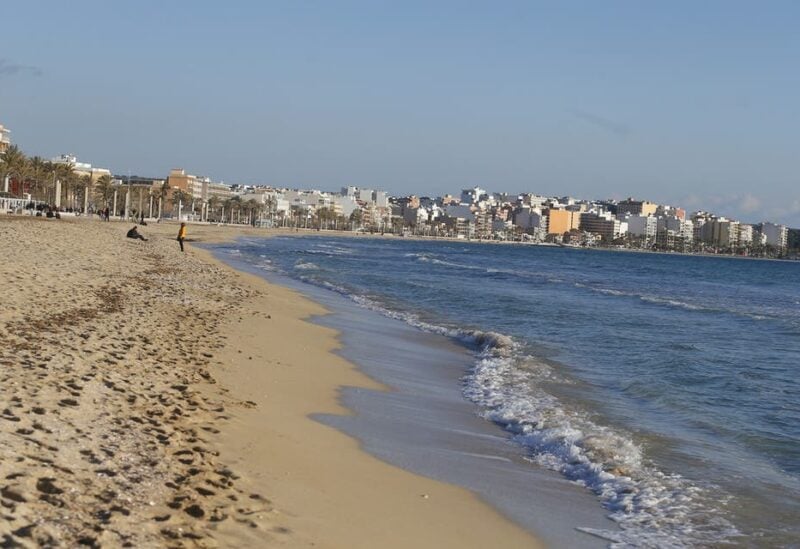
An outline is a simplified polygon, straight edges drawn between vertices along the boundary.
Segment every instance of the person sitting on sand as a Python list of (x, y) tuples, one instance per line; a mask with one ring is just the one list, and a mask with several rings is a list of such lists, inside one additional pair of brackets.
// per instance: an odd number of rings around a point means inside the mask
[(143, 235), (139, 233), (136, 226), (134, 226), (128, 231), (126, 236), (129, 238), (138, 239), (145, 241), (147, 241), (147, 240)]
[(186, 228), (186, 224), (182, 222), (180, 226), (179, 232), (177, 237), (178, 243), (179, 241), (181, 251), (184, 252), (184, 245), (183, 243), (186, 236), (187, 229)]

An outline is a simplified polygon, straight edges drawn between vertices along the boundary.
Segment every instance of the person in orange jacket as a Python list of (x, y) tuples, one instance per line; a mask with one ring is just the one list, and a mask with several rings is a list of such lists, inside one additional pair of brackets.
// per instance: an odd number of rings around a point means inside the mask
[(178, 242), (179, 242), (181, 251), (184, 252), (184, 240), (186, 236), (187, 228), (186, 230), (186, 225), (185, 223), (181, 223), (179, 231), (177, 238)]

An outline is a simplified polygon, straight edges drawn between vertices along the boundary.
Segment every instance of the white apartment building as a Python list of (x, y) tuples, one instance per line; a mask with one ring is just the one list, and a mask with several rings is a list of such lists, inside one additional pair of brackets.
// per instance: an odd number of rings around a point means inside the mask
[(547, 234), (548, 218), (539, 209), (535, 208), (524, 207), (515, 212), (514, 217), (514, 225), (521, 228), (526, 231), (530, 231), (537, 228)]
[(628, 233), (634, 236), (647, 238), (648, 239), (654, 239), (658, 229), (658, 220), (656, 217), (645, 215), (632, 215), (624, 218), (628, 225)]
[(721, 218), (711, 220), (702, 225), (700, 232), (701, 239), (705, 242), (713, 246), (724, 249), (736, 247), (738, 243), (739, 222), (720, 217)]
[(747, 247), (752, 245), (754, 233), (753, 226), (748, 224), (740, 224), (738, 234), (738, 245), (741, 247)]
[(760, 223), (759, 231), (766, 239), (766, 244), (772, 246), (779, 248), (787, 248), (788, 232), (788, 228), (784, 225), (780, 225), (768, 222)]
[(677, 237), (692, 240), (694, 239), (694, 223), (689, 220), (684, 220), (683, 218), (674, 216), (667, 216), (658, 218), (657, 228), (657, 232), (668, 232)]
[(483, 196), (487, 194), (487, 192), (479, 187), (473, 187), (475, 188), (461, 190), (461, 194), (460, 199), (461, 204), (471, 205), (479, 202)]
[(521, 196), (521, 201), (523, 205), (529, 206), (533, 209), (537, 208), (542, 209), (550, 200), (546, 197), (534, 194), (526, 193)]

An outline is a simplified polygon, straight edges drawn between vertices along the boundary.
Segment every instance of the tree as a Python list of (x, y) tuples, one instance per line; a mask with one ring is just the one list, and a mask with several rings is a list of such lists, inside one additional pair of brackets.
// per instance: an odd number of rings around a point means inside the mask
[(362, 219), (363, 217), (361, 209), (354, 209), (350, 216), (351, 230), (356, 228), (360, 228), (362, 223)]
[(182, 208), (186, 206), (187, 200), (191, 197), (184, 191), (177, 188), (173, 190), (170, 200), (174, 208), (178, 208), (180, 204)]
[(6, 176), (16, 179), (20, 186), (20, 193), (23, 192), (22, 186), (27, 175), (28, 162), (24, 153), (15, 145), (10, 145), (0, 157), (0, 179), (4, 180)]
[(270, 219), (271, 225), (274, 224), (274, 218), (275, 208), (277, 204), (275, 197), (271, 195), (267, 195), (265, 201), (265, 207), (268, 215)]
[(208, 207), (209, 213), (208, 217), (210, 218), (212, 213), (213, 215), (216, 209), (220, 206), (222, 202), (220, 198), (216, 195), (212, 195), (208, 200)]
[(106, 174), (100, 177), (96, 183), (94, 191), (95, 195), (102, 203), (104, 207), (109, 207), (109, 202), (114, 193), (112, 176)]
[(263, 204), (255, 198), (250, 198), (244, 202), (244, 206), (246, 214), (248, 218), (247, 220), (251, 226), (255, 226), (256, 220), (263, 208)]
[(73, 202), (77, 199), (77, 207), (82, 210), (83, 204), (83, 199), (85, 195), (87, 189), (91, 189), (92, 183), (91, 175), (87, 174), (76, 178), (74, 187)]
[(70, 201), (71, 196), (70, 192), (71, 186), (75, 181), (77, 176), (74, 170), (74, 166), (70, 161), (65, 163), (55, 163), (55, 177), (62, 182), (62, 194), (66, 202)]
[(48, 162), (39, 156), (35, 156), (30, 158), (28, 162), (29, 174), (31, 181), (30, 193), (34, 199), (38, 199), (43, 198), (47, 190), (47, 186)]
[[(166, 202), (166, 197), (168, 196), (170, 188), (168, 182), (169, 181), (163, 181), (157, 195), (162, 205)], [(161, 215), (163, 210), (159, 206), (159, 215)]]
[(234, 224), (234, 218), (233, 211), (236, 210), (237, 216), (237, 221), (241, 211), (241, 200), (239, 196), (234, 196), (229, 199), (226, 202), (229, 213), (229, 222)]

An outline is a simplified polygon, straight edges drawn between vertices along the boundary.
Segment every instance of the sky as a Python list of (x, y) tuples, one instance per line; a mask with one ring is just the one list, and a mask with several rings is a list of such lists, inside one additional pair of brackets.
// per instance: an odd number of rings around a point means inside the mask
[(383, 189), (395, 195), (438, 195), (478, 185), (491, 191), (595, 198), (638, 198), (731, 216), (745, 222), (774, 221), (800, 227), (800, 3), (772, 1), (569, 2), (503, 1), (192, 1), (27, 0), (5, 4), (0, 11), (0, 123), (12, 130), (12, 138), (27, 154), (53, 157), (66, 152), (118, 174), (164, 177), (175, 166), (228, 183), (266, 184), (333, 190), (348, 185)]

